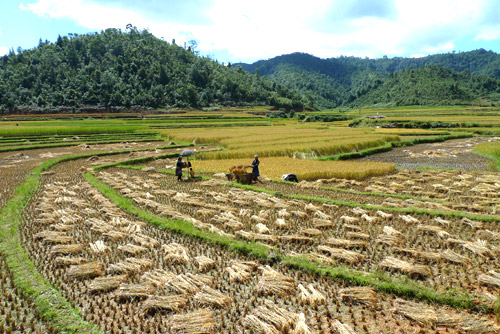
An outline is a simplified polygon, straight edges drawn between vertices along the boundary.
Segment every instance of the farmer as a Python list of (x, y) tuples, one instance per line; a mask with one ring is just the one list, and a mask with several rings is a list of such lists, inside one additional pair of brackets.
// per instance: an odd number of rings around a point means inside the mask
[(182, 160), (182, 156), (179, 156), (178, 161), (177, 159), (175, 174), (177, 176), (177, 180), (180, 181), (182, 180), (182, 169), (184, 166), (184, 162)]
[(263, 183), (257, 178), (260, 176), (259, 167), (260, 162), (259, 159), (258, 155), (255, 155), (252, 164), (251, 163), (252, 171), (253, 181), (257, 181)]

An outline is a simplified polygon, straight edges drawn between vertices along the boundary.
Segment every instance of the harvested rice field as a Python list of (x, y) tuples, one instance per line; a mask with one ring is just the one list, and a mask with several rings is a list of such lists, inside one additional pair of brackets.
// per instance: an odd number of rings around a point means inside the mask
[[(264, 193), (236, 188), (214, 180), (195, 183), (178, 183), (174, 176), (129, 169), (115, 169), (99, 172), (98, 177), (138, 205), (151, 210), (158, 215), (191, 221), (196, 226), (238, 239), (263, 243), (276, 248), (286, 254), (299, 254), (326, 264), (347, 266), (360, 271), (375, 272), (380, 269), (394, 276), (415, 278), (423, 284), (440, 291), (458, 289), (483, 296), (491, 301), (499, 291), (500, 286), (481, 283), (479, 276), (499, 267), (500, 237), (497, 226), (498, 222), (482, 221), (426, 214), (405, 214), (388, 211), (366, 209), (278, 197)], [(387, 261), (400, 263), (393, 265)]]
[[(14, 262), (11, 252), (0, 252), (0, 286), (4, 297), (0, 301), (0, 333), (254, 333), (322, 334), (365, 333), (499, 333), (500, 325), (495, 313), (500, 293), (500, 209), (499, 174), (495, 172), (452, 170), (393, 170), (359, 180), (334, 178), (305, 181), (296, 184), (272, 181), (263, 177), (264, 182), (248, 187), (227, 181), (220, 173), (196, 182), (180, 182), (172, 175), (175, 158), (157, 158), (162, 154), (177, 153), (187, 147), (139, 151), (157, 145), (143, 142), (136, 144), (116, 144), (107, 146), (59, 148), (0, 153), (0, 175), (6, 178), (0, 205), (3, 222), (2, 237), (17, 228), (18, 234), (14, 241), (26, 255), (21, 265)], [(49, 285), (68, 305), (79, 324), (62, 326), (58, 307), (45, 314), (38, 299), (32, 297), (29, 285), (19, 274), (22, 266), (32, 266), (35, 273), (29, 280)], [(36, 176), (31, 171), (43, 161), (76, 153), (86, 153), (85, 157), (61, 162), (39, 174), (37, 183), (14, 217), (14, 190)], [(134, 150), (119, 154), (96, 156), (92, 152)], [(196, 152), (214, 150), (215, 146), (191, 147)], [(0, 240), (1, 250), (6, 250), (4, 240)]]
[[(449, 333), (458, 333), (472, 326), (488, 331), (497, 328), (493, 316), (445, 307), (437, 308), (424, 302), (402, 300), (390, 294), (377, 292), (371, 287), (354, 287), (344, 280), (336, 280), (294, 269), (283, 264), (260, 260), (176, 233), (155, 227), (122, 211), (83, 179), (78, 171), (85, 162), (75, 161), (61, 164), (53, 168), (54, 174), (43, 176), (39, 189), (28, 205), (23, 216), (22, 242), (39, 271), (79, 310), (87, 321), (95, 323), (106, 333), (147, 332), (152, 333), (377, 333), (392, 328), (397, 333), (429, 332), (444, 329)], [(97, 172), (99, 177), (111, 183), (120, 181), (124, 186), (119, 190), (135, 189), (134, 201), (160, 214), (192, 221), (196, 225), (203, 223), (194, 212), (204, 210), (193, 203), (199, 195), (198, 185), (208, 193), (214, 191), (209, 180), (206, 185), (182, 183), (182, 187), (191, 187), (193, 196), (184, 197), (179, 190), (173, 196), (173, 177), (156, 173), (124, 169)], [(232, 212), (230, 203), (212, 200), (208, 196), (203, 203), (211, 204), (206, 210), (218, 208), (220, 212)], [(155, 202), (151, 197), (154, 192), (179, 204)], [(214, 230), (223, 233), (223, 226), (214, 225)], [(272, 204), (273, 200), (256, 197)], [(219, 189), (217, 196), (225, 196)]]

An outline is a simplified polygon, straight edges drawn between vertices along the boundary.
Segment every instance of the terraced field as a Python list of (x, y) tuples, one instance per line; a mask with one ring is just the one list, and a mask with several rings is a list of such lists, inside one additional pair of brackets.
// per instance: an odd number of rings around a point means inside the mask
[[(295, 184), (273, 181), (246, 187), (220, 178), (205, 178), (199, 182), (178, 182), (172, 174), (173, 156), (186, 147), (154, 149), (155, 142), (133, 144), (108, 144), (1, 153), (0, 173), (6, 180), (1, 202), (0, 283), (4, 298), (0, 302), (0, 333), (294, 333), (497, 333), (500, 328), (495, 312), (500, 292), (500, 217), (499, 174), (494, 172), (418, 171), (399, 170), (361, 180), (326, 179)], [(40, 170), (34, 168), (47, 160), (52, 164)], [(199, 151), (215, 149), (197, 146), (189, 148)], [(41, 302), (40, 297), (51, 301), (48, 305)]]

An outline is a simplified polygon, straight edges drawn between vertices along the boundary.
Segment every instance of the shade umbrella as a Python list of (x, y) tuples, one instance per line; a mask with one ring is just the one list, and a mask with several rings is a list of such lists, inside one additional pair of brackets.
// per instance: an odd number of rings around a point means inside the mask
[(185, 150), (181, 152), (180, 156), (184, 157), (186, 156), (190, 156), (195, 154), (195, 151), (191, 150)]

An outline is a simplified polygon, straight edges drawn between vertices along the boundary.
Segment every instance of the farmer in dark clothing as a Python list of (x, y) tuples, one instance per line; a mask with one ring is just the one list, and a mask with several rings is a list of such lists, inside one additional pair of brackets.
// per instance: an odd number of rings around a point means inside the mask
[(182, 180), (182, 169), (184, 166), (184, 162), (182, 160), (182, 156), (179, 156), (178, 161), (177, 159), (175, 174), (177, 176), (177, 180), (180, 181)]
[(258, 155), (255, 155), (251, 167), (252, 167), (253, 181), (255, 181), (262, 182), (257, 178), (260, 176), (259, 167), (260, 162), (259, 159)]

